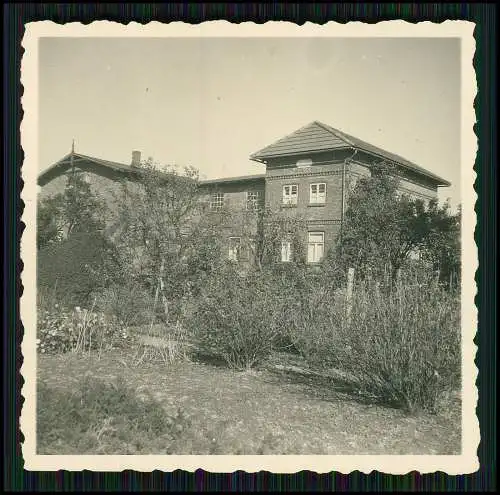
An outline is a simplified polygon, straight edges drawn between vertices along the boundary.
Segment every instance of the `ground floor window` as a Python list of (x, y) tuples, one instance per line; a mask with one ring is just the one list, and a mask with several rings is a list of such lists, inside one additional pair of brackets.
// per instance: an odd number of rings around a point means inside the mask
[(315, 263), (319, 262), (323, 258), (324, 252), (324, 232), (308, 232), (308, 251), (307, 258), (309, 263)]
[(229, 251), (228, 256), (229, 260), (234, 261), (238, 261), (240, 252), (241, 240), (241, 238), (237, 237), (230, 237), (229, 240)]
[(284, 262), (291, 262), (292, 258), (291, 251), (292, 245), (291, 241), (287, 240), (283, 240), (281, 246), (281, 261)]

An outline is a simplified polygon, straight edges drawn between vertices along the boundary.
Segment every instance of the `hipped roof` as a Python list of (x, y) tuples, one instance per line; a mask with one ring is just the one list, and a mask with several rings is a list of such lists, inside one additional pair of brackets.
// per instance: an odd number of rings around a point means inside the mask
[(307, 125), (252, 154), (250, 158), (258, 162), (265, 162), (272, 158), (307, 154), (305, 153), (351, 149), (361, 151), (397, 164), (412, 171), (430, 178), (439, 185), (450, 186), (450, 182), (396, 154), (389, 152), (339, 130), (317, 121), (313, 121)]

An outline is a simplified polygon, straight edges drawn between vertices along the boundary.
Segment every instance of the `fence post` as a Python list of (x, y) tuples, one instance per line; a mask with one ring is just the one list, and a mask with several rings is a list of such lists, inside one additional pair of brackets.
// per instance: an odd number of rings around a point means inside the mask
[(400, 288), (402, 283), (401, 272), (401, 268), (398, 268), (396, 272), (396, 286), (398, 289)]
[(350, 324), (351, 320), (352, 299), (354, 279), (354, 275), (355, 271), (354, 268), (349, 268), (347, 277), (346, 300), (346, 316), (348, 325)]

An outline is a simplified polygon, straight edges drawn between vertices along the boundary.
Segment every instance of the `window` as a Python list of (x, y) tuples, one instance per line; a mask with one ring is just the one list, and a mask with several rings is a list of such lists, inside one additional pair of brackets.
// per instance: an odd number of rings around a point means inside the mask
[(215, 210), (222, 209), (224, 205), (224, 194), (222, 193), (213, 193), (211, 197), (210, 205), (210, 209)]
[(248, 191), (247, 194), (246, 210), (254, 210), (258, 209), (259, 205), (260, 205), (261, 193), (260, 191)]
[(291, 251), (292, 245), (291, 241), (287, 240), (283, 240), (281, 246), (281, 261), (284, 262), (291, 262), (292, 260)]
[(296, 185), (287, 185), (283, 186), (283, 204), (294, 205), (298, 204), (297, 203), (298, 193), (298, 185), (294, 184)]
[(230, 237), (229, 240), (229, 257), (228, 255), (229, 260), (234, 261), (238, 261), (240, 252), (241, 238), (237, 237)]
[(308, 232), (308, 263), (317, 263), (322, 259), (324, 251), (324, 232)]
[(318, 184), (311, 184), (310, 187), (310, 203), (313, 204), (324, 204), (326, 199), (326, 184), (324, 183), (320, 183)]

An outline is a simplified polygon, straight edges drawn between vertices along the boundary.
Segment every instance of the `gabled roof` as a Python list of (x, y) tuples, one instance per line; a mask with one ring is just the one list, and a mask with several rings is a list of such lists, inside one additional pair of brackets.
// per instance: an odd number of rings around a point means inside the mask
[(318, 121), (314, 121), (307, 125), (252, 154), (250, 158), (255, 161), (261, 162), (273, 158), (294, 155), (298, 155), (311, 152), (331, 151), (350, 148), (354, 150), (359, 150), (398, 164), (408, 169), (423, 175), (433, 180), (440, 185), (451, 186), (449, 182), (400, 156), (386, 151), (362, 140)]
[[(118, 171), (128, 173), (134, 172), (136, 169), (128, 165), (121, 163), (102, 159), (74, 152), (73, 157), (76, 161), (75, 165), (78, 165), (80, 160), (84, 160)], [(43, 184), (45, 178), (48, 176), (58, 168), (62, 169), (71, 164), (71, 152), (42, 172), (38, 177), (38, 183), (42, 182)]]
[[(140, 168), (136, 168), (126, 164), (102, 159), (79, 153), (74, 153), (73, 157), (75, 161), (75, 166), (78, 166), (80, 160), (89, 161), (98, 165), (117, 171), (127, 173), (136, 173), (140, 171)], [(234, 177), (204, 180), (199, 181), (200, 185), (205, 185), (235, 182), (248, 182), (262, 180), (266, 177), (263, 173), (258, 175), (253, 175)], [(62, 169), (71, 165), (71, 152), (41, 173), (38, 177), (38, 183), (44, 183), (44, 179), (48, 177), (59, 168)]]

